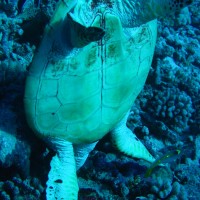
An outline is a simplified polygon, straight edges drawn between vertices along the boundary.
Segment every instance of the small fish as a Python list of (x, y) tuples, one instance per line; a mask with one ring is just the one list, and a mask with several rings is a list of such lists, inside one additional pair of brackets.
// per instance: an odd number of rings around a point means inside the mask
[(152, 173), (156, 166), (161, 165), (164, 163), (166, 163), (174, 160), (177, 159), (181, 152), (181, 150), (177, 149), (172, 151), (171, 151), (165, 154), (159, 158), (154, 162), (152, 164), (147, 170), (144, 176), (145, 178), (149, 178), (147, 177), (151, 176)]

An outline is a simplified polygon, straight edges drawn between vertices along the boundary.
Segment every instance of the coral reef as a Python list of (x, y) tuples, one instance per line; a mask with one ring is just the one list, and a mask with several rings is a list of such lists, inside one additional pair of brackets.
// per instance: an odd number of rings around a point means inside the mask
[[(78, 172), (80, 190), (79, 199), (84, 200), (96, 199), (101, 200), (120, 200), (131, 199), (143, 200), (164, 199), (168, 200), (183, 199), (199, 200), (200, 176), (200, 170), (199, 166), (200, 160), (200, 95), (200, 14), (199, 10), (200, 4), (197, 0), (193, 5), (182, 10), (180, 14), (176, 14), (171, 20), (167, 18), (159, 21), (158, 37), (153, 64), (143, 91), (133, 105), (129, 118), (128, 125), (144, 143), (152, 154), (158, 158), (171, 149), (181, 149), (181, 157), (177, 160), (156, 168), (151, 177), (143, 178), (149, 165), (142, 161), (136, 161), (117, 152), (110, 144), (107, 136), (100, 142), (90, 156), (85, 164)], [(0, 5), (0, 132), (0, 199), (4, 200), (33, 199), (45, 199), (44, 190), (51, 153), (46, 148), (45, 144), (40, 144), (26, 124), (23, 109), (23, 97), (25, 77), (36, 48), (40, 41), (45, 25), (52, 14), (55, 7), (56, 1), (52, 0), (40, 1), (28, 0), (24, 1), (14, 0), (1, 0)]]
[(8, 168), (15, 167), (20, 171), (23, 176), (27, 176), (29, 173), (30, 163), (29, 159), (30, 155), (30, 146), (26, 143), (23, 141), (18, 140), (16, 137), (8, 133), (1, 131), (0, 132), (0, 153), (0, 166), (4, 168)]
[(152, 114), (155, 118), (165, 121), (166, 125), (172, 129), (178, 132), (181, 132), (187, 128), (188, 128), (188, 124), (194, 111), (192, 103), (191, 97), (188, 95), (183, 91), (181, 91), (177, 88), (173, 87), (174, 88), (167, 88), (163, 90), (160, 91), (156, 90), (153, 92), (153, 96), (150, 100), (150, 102), (147, 107), (148, 113)]
[(34, 177), (30, 179), (22, 180), (21, 179), (17, 177), (13, 177), (12, 180), (7, 180), (4, 182), (0, 182), (0, 199), (3, 200), (10, 200), (29, 199), (33, 200), (44, 199), (44, 189), (40, 182), (37, 178), (34, 178)]

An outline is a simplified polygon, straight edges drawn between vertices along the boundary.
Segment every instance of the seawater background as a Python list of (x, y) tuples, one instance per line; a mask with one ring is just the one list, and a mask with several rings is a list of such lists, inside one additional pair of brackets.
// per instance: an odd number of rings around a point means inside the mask
[[(84, 200), (100, 199), (105, 200), (164, 199), (186, 199), (195, 200), (199, 199), (200, 177), (200, 78), (200, 3), (196, 2), (170, 18), (166, 18), (159, 21), (158, 36), (155, 53), (151, 69), (145, 86), (132, 108), (129, 118), (128, 125), (137, 135), (147, 147), (152, 154), (157, 158), (173, 149), (180, 148), (182, 153), (178, 160), (169, 161), (168, 166), (156, 169), (151, 177), (147, 178), (143, 177), (148, 166), (145, 162), (137, 161), (118, 152), (111, 145), (108, 136), (101, 140), (84, 165), (78, 173), (80, 189), (79, 199)], [(26, 0), (0, 0), (0, 7), (0, 199), (5, 200), (45, 199), (45, 185), (49, 168), (49, 163), (53, 153), (40, 140), (36, 138), (26, 124), (23, 108), (23, 99), (26, 71), (32, 59), (35, 50), (41, 38), (43, 29), (53, 12), (56, 2), (52, 0), (40, 1)]]

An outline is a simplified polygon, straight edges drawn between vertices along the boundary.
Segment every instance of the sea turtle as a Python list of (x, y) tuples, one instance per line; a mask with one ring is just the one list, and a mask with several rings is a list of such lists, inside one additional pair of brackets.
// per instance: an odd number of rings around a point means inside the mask
[(52, 159), (50, 172), (49, 172), (46, 191), (48, 200), (60, 199), (67, 200), (77, 199), (78, 193), (78, 188), (76, 172), (84, 163), (89, 153), (95, 146), (98, 140), (109, 133), (115, 146), (121, 151), (130, 156), (153, 162), (153, 157), (130, 129), (127, 128), (126, 123), (129, 111), (134, 101), (143, 87), (151, 65), (156, 41), (157, 29), (157, 17), (181, 8), (192, 1), (188, 0), (109, 0), (105, 1), (101, 0), (60, 0), (58, 4), (54, 15), (45, 30), (44, 37), (39, 48), (34, 57), (27, 77), (24, 101), (26, 114), (28, 123), (35, 133), (50, 145), (57, 153)]

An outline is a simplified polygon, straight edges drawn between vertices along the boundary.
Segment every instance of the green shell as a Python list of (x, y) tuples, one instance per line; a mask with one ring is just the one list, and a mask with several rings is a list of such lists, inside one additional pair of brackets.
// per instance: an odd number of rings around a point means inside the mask
[(100, 139), (111, 130), (115, 127), (115, 126), (125, 115), (128, 111), (144, 85), (151, 65), (156, 40), (157, 24), (156, 20), (152, 21), (137, 28), (123, 28), (118, 17), (108, 12), (98, 12), (95, 16), (91, 26), (100, 27), (105, 30), (105, 35), (100, 41), (92, 42), (81, 48), (71, 48), (70, 51), (64, 54), (60, 52), (56, 45), (51, 40), (51, 36), (44, 41), (40, 48), (40, 52), (36, 54), (32, 64), (27, 78), (24, 103), (28, 122), (31, 128), (41, 137), (59, 137), (76, 144), (93, 142)]

